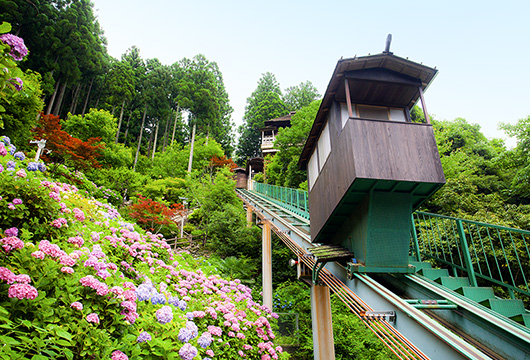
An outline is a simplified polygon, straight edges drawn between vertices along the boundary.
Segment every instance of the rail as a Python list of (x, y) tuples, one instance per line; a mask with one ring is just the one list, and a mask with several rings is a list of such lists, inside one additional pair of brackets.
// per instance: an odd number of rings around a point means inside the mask
[(411, 250), (418, 261), (430, 259), (452, 270), (454, 276), (468, 276), (471, 286), (493, 286), (501, 297), (509, 294), (510, 298), (515, 298), (515, 293), (530, 296), (529, 282), (530, 278), (530, 254), (528, 242), (530, 238), (530, 231), (488, 224), (474, 221), (417, 211), (412, 214), (412, 231)]
[(308, 195), (307, 191), (283, 187), (261, 183), (254, 181), (252, 186), (252, 190), (258, 193), (266, 196), (278, 202), (283, 206), (306, 219), (309, 219)]

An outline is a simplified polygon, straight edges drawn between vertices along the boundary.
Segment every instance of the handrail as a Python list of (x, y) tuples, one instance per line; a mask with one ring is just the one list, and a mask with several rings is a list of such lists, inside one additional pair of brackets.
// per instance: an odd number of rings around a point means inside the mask
[(463, 275), (468, 277), (472, 286), (493, 284), (502, 287), (496, 291), (508, 291), (510, 298), (515, 298), (516, 292), (530, 297), (530, 254), (528, 242), (530, 238), (530, 231), (440, 215), (417, 211), (412, 216), (413, 227), (411, 248), (417, 259), (431, 259), (440, 264), (451, 269), (454, 276)]
[(307, 191), (284, 187), (261, 183), (253, 181), (252, 190), (258, 193), (269, 197), (282, 203), (283, 206), (287, 205), (286, 208), (307, 219), (309, 219), (309, 212), (308, 195)]
[[(515, 298), (516, 292), (530, 297), (530, 231), (455, 218), (448, 216), (416, 211), (412, 215), (411, 250), (416, 259), (420, 261), (429, 259), (451, 270), (453, 276), (468, 276), (471, 286), (489, 286), (493, 285), (499, 296)], [(274, 200), (282, 206), (299, 212), (309, 220), (308, 197), (306, 191), (260, 183), (253, 181), (253, 190)]]

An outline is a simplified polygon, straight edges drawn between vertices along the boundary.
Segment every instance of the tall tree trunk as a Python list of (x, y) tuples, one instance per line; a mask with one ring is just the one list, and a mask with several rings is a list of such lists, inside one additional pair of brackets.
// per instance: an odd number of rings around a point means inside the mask
[(115, 144), (119, 143), (118, 142), (119, 135), (122, 121), (124, 110), (125, 102), (125, 98), (122, 103), (122, 105), (119, 120), (118, 126), (117, 133), (115, 141)]
[(70, 107), (68, 112), (73, 114), (73, 110), (75, 102), (79, 92), (81, 86), (79, 85), (81, 84), (77, 84), (72, 91), (72, 99)]
[(93, 85), (94, 77), (92, 77), (87, 94), (85, 100), (84, 105), (83, 107), (81, 116), (84, 117), (88, 103), (89, 98), (91, 93), (92, 85)]
[(151, 155), (151, 148), (153, 137), (153, 130), (152, 132), (151, 130), (149, 139), (148, 144), (148, 148), (147, 157), (149, 158)]
[(154, 141), (153, 149), (152, 154), (151, 160), (153, 161), (154, 159), (155, 154), (157, 145), (158, 134), (159, 130), (160, 120), (158, 120), (156, 126)]
[(70, 112), (73, 114), (77, 113), (76, 112), (77, 107), (79, 98), (81, 93), (84, 89), (86, 84), (82, 84), (84, 85), (80, 87), (79, 90), (76, 95), (75, 100), (72, 111)]
[(61, 86), (59, 92), (57, 101), (55, 103), (54, 108), (52, 112), (53, 115), (59, 116), (59, 115), (62, 105), (64, 97), (64, 94), (66, 90), (67, 83), (65, 81)]
[(132, 116), (133, 110), (131, 109), (127, 122), (125, 135), (124, 144), (124, 145), (126, 144), (129, 128), (129, 123)]
[(56, 83), (55, 85), (54, 92), (50, 100), (46, 111), (46, 115), (49, 115), (51, 112), (51, 110), (55, 101), (58, 90), (61, 80), (60, 78)]
[(191, 173), (192, 168), (193, 154), (194, 148), (194, 144), (196, 128), (196, 124), (194, 124), (192, 130), (192, 137), (191, 141), (190, 154), (188, 168), (188, 173)]
[(137, 149), (134, 162), (133, 165), (133, 171), (135, 171), (135, 169), (137, 162), (139, 154), (141, 143), (144, 125), (146, 116), (147, 108), (147, 102), (145, 105), (142, 121), (140, 132)]
[(177, 122), (178, 117), (179, 113), (179, 107), (177, 104), (177, 110), (174, 122), (173, 131), (172, 136), (171, 143), (172, 145), (175, 137), (175, 134)]
[(166, 122), (166, 126), (164, 135), (163, 150), (164, 151), (165, 151), (167, 143), (168, 133), (169, 124), (171, 119), (170, 114), (169, 114)]

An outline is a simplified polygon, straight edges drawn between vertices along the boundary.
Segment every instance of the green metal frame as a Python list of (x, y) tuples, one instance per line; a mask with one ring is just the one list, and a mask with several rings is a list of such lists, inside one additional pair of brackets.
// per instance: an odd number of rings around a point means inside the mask
[[(446, 216), (417, 211), (411, 215), (411, 252), (417, 261), (428, 259), (452, 270), (454, 276), (468, 276), (471, 286), (499, 286), (505, 289), (513, 299), (516, 293), (526, 296), (530, 296), (530, 231), (512, 228)], [(277, 204), (309, 220), (308, 198), (306, 191), (253, 182), (254, 191), (267, 197)], [(362, 272), (367, 269), (351, 268), (350, 272)]]
[(493, 285), (500, 286), (507, 290), (511, 298), (515, 298), (515, 292), (530, 297), (530, 253), (528, 243), (530, 236), (530, 231), (523, 230), (422, 212), (417, 211), (412, 216), (411, 250), (416, 260), (430, 259), (442, 265), (450, 268), (455, 276), (461, 275), (467, 276), (472, 286), (484, 285), (489, 286)]

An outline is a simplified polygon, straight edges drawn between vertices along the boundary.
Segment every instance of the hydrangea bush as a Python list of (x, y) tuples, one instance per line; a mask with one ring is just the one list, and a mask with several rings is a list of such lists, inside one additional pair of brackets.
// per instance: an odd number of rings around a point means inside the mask
[(238, 280), (230, 281), (221, 278), (201, 259), (194, 259), (189, 253), (182, 251), (173, 252), (162, 237), (142, 230), (137, 225), (125, 222), (113, 206), (104, 201), (88, 197), (73, 185), (51, 181), (45, 177), (46, 173), (33, 169), (27, 160), (10, 154), (8, 139), (0, 137), (0, 179), (3, 185), (0, 190), (0, 325), (0, 359), (200, 359), (278, 359), (287, 357), (275, 343), (270, 321), (276, 316), (271, 310), (253, 301), (251, 291)]

